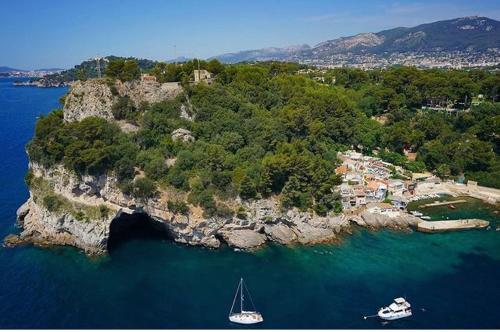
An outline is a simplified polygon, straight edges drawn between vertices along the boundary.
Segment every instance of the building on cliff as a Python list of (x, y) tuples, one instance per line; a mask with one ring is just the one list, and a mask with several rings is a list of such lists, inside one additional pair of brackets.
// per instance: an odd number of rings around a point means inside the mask
[(149, 82), (156, 83), (157, 81), (156, 77), (152, 75), (148, 74), (142, 74), (141, 77), (141, 81), (145, 82)]
[(202, 69), (200, 70), (194, 70), (194, 81), (195, 83), (204, 82), (209, 84), (212, 83), (213, 79), (212, 73), (211, 73), (206, 70)]

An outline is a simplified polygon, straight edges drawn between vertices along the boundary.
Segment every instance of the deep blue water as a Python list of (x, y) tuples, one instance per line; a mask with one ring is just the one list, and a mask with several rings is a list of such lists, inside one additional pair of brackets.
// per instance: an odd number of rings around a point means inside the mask
[[(78, 250), (71, 248), (37, 248), (29, 246), (11, 249), (0, 247), (0, 328), (237, 328), (227, 322), (227, 316), (240, 275), (245, 278), (255, 303), (266, 319), (261, 328), (500, 328), (500, 231), (494, 231), (500, 224), (492, 209), (475, 201), (453, 211), (443, 208), (431, 210), (432, 216), (476, 216), (492, 221), (492, 229), (433, 235), (385, 231), (373, 232), (358, 230), (343, 240), (342, 244), (290, 248), (274, 245), (252, 254), (233, 251), (229, 249), (209, 250), (178, 245), (169, 241), (145, 237), (130, 240), (115, 248), (109, 256), (91, 260)], [(24, 147), (32, 135), (37, 116), (58, 107), (58, 99), (66, 89), (14, 88), (9, 79), (0, 79), (0, 203), (0, 237), (15, 231), (15, 210), (28, 196), (23, 180), (27, 165)], [(363, 320), (361, 316), (371, 314), (397, 296), (406, 296), (413, 305), (415, 314), (412, 318), (383, 325), (376, 319)]]

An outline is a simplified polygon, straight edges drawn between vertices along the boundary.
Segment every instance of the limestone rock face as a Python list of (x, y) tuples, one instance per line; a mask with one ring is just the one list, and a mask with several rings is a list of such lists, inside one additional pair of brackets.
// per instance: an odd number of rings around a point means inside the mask
[(11, 237), (7, 242), (13, 244), (17, 239), (18, 243), (29, 242), (40, 245), (49, 245), (53, 244), (68, 245), (74, 246), (83, 249), (88, 254), (101, 254), (106, 252), (107, 248), (106, 246), (109, 233), (109, 226), (110, 220), (106, 221), (79, 221), (69, 214), (55, 214), (50, 212), (38, 204), (31, 198), (18, 211), (18, 217), (19, 223), (23, 228), (22, 233), (16, 238)]
[(149, 81), (136, 80), (136, 81), (127, 82), (123, 83), (119, 81), (116, 82), (116, 87), (120, 96), (128, 96), (133, 101), (136, 106), (139, 106), (141, 102), (146, 102), (150, 104), (159, 102), (175, 98), (180, 93), (183, 91), (179, 83), (176, 82), (160, 83)]
[(103, 118), (107, 120), (113, 120), (112, 107), (116, 97), (112, 93), (111, 88), (101, 80), (89, 80), (87, 81), (78, 81), (73, 84), (70, 92), (66, 97), (64, 107), (64, 120), (68, 122), (79, 121), (84, 118), (94, 116)]
[(79, 121), (87, 117), (95, 116), (103, 118), (107, 120), (113, 120), (112, 107), (119, 97), (128, 96), (137, 108), (143, 101), (150, 104), (175, 98), (179, 94), (183, 91), (182, 87), (177, 83), (161, 83), (137, 80), (123, 83), (117, 80), (113, 87), (107, 84), (105, 80), (101, 79), (93, 79), (85, 81), (78, 81), (73, 84), (71, 88), (70, 93), (66, 96), (64, 108), (64, 120), (68, 122), (75, 121)]
[(194, 115), (190, 115), (188, 112), (188, 108), (183, 104), (182, 103), (180, 110), (180, 118), (189, 121), (194, 121), (195, 117)]
[(56, 194), (73, 203), (96, 207), (106, 205), (112, 212), (105, 219), (83, 221), (78, 219), (69, 212), (57, 213), (48, 211), (32, 192), (29, 200), (17, 210), (18, 222), (23, 229), (20, 235), (7, 237), (4, 245), (9, 246), (27, 243), (46, 245), (52, 244), (73, 246), (83, 249), (89, 254), (100, 254), (106, 252), (112, 222), (119, 222), (122, 214), (145, 213), (168, 232), (173, 240), (180, 243), (216, 248), (225, 243), (231, 247), (249, 250), (253, 250), (271, 241), (286, 245), (295, 243), (304, 244), (311, 244), (335, 240), (339, 233), (350, 231), (352, 221), (363, 227), (376, 228), (387, 227), (406, 230), (410, 225), (415, 225), (419, 219), (403, 212), (393, 211), (386, 215), (379, 210), (367, 209), (359, 215), (350, 216), (338, 215), (318, 216), (311, 212), (302, 212), (296, 209), (284, 210), (276, 197), (251, 201), (241, 201), (237, 202), (245, 209), (246, 220), (235, 217), (204, 217), (198, 208), (191, 206), (188, 215), (175, 214), (168, 210), (167, 203), (172, 198), (166, 193), (162, 193), (159, 197), (145, 201), (139, 201), (125, 194), (120, 190), (116, 179), (110, 175), (92, 176), (78, 176), (60, 166), (47, 169), (34, 163), (30, 163), (30, 168), (35, 178), (42, 178), (50, 184)]
[(188, 130), (183, 128), (179, 128), (173, 131), (171, 136), (173, 141), (177, 141), (179, 140), (183, 142), (193, 142), (196, 140), (195, 139), (192, 135), (191, 131)]

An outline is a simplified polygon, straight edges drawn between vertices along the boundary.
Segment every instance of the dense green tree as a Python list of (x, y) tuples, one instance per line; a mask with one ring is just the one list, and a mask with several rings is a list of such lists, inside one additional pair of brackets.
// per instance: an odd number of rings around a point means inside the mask
[(105, 70), (105, 75), (111, 78), (120, 80), (123, 82), (135, 80), (140, 77), (141, 71), (138, 62), (135, 60), (126, 60), (119, 58), (120, 59), (110, 60)]
[(248, 199), (255, 198), (257, 193), (256, 186), (255, 182), (248, 176), (246, 176), (241, 180), (240, 189), (240, 196), (244, 199)]
[(133, 123), (136, 123), (139, 114), (136, 109), (134, 104), (128, 96), (123, 96), (125, 97), (120, 96), (116, 102), (112, 106), (112, 112), (115, 119), (120, 120), (126, 120)]
[(136, 198), (144, 200), (147, 200), (156, 196), (157, 195), (157, 191), (156, 184), (150, 179), (146, 177), (137, 179), (133, 182), (132, 191), (132, 195)]

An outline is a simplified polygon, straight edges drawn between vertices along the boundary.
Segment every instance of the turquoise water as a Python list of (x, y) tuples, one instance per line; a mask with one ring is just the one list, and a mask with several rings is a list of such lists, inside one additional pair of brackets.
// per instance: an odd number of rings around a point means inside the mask
[[(0, 248), (0, 328), (238, 328), (227, 321), (227, 316), (239, 278), (244, 277), (257, 307), (263, 313), (265, 322), (257, 327), (266, 328), (500, 328), (500, 231), (494, 231), (500, 224), (494, 209), (474, 201), (457, 209), (435, 208), (429, 212), (436, 218), (447, 216), (479, 217), (493, 221), (491, 229), (441, 234), (404, 233), (388, 231), (370, 232), (359, 229), (336, 245), (300, 246), (289, 248), (273, 244), (255, 253), (235, 252), (227, 248), (216, 250), (188, 247), (146, 233), (121, 243), (106, 257), (91, 260), (78, 250), (71, 248), (37, 248), (29, 246), (11, 249)], [(32, 135), (36, 116), (57, 106), (57, 99), (66, 89), (12, 88), (7, 79), (0, 79), (0, 144), (3, 157), (0, 166), (0, 237), (14, 231), (15, 209), (28, 197), (23, 181), (27, 163), (23, 147)], [(363, 320), (362, 316), (375, 313), (380, 306), (387, 304), (396, 296), (406, 296), (414, 307), (414, 317), (384, 325), (376, 319)]]

